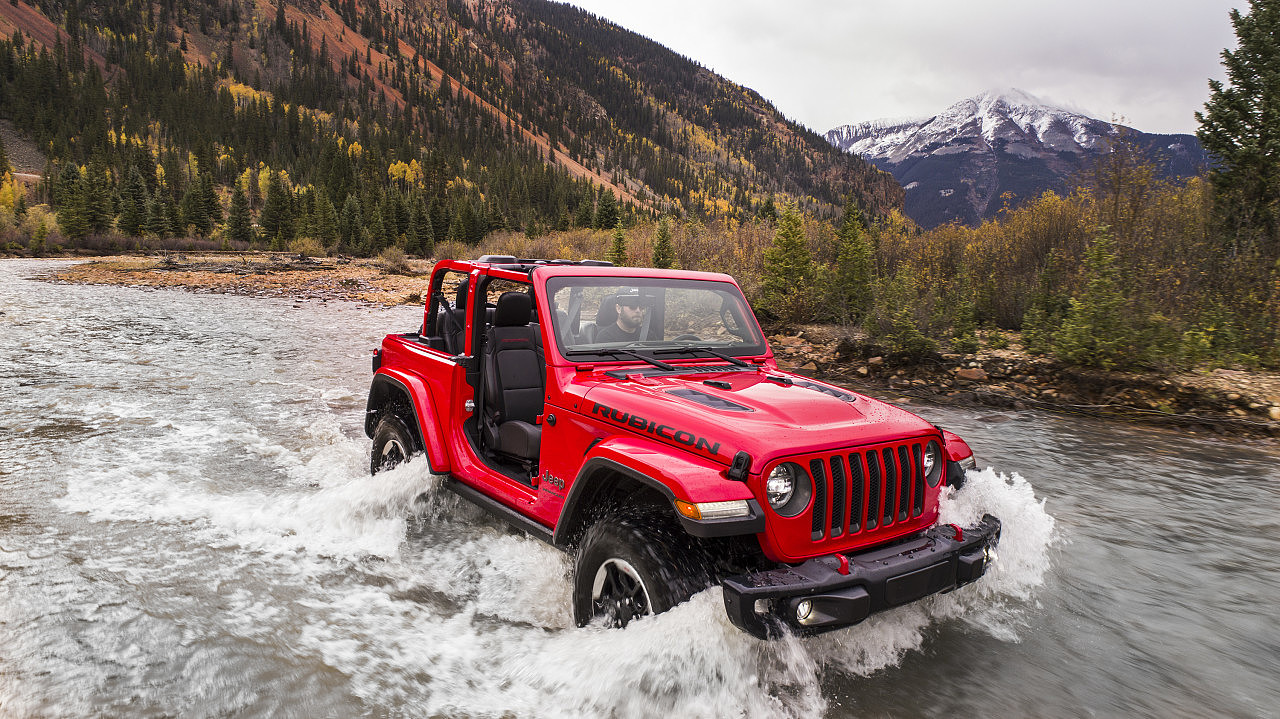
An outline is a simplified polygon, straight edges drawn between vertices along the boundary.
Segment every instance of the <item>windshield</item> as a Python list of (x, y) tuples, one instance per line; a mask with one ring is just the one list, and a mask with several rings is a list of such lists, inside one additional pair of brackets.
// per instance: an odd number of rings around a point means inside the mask
[(664, 278), (558, 277), (549, 280), (547, 286), (554, 312), (555, 335), (562, 354), (571, 357), (598, 355), (602, 357), (626, 355), (616, 350), (626, 349), (650, 354), (704, 356), (717, 353), (735, 356), (763, 354), (765, 347), (758, 325), (739, 289), (729, 282)]

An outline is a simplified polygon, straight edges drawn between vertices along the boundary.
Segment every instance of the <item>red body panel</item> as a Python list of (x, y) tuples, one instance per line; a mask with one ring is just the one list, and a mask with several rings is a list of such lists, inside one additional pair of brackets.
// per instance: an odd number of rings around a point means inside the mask
[[(547, 364), (538, 474), (526, 484), (486, 464), (463, 428), (471, 413), (464, 407), (474, 394), (462, 361), (413, 337), (390, 335), (383, 341), (379, 373), (396, 380), (411, 392), (432, 466), (543, 525), (554, 530), (579, 470), (592, 458), (608, 459), (664, 485), (674, 498), (693, 502), (755, 499), (766, 514), (766, 531), (756, 535), (763, 553), (772, 560), (788, 562), (880, 544), (925, 529), (936, 521), (940, 490), (910, 475), (911, 451), (932, 439), (942, 442), (953, 460), (972, 454), (962, 440), (901, 409), (867, 397), (778, 370), (770, 349), (755, 357), (743, 357), (752, 367), (736, 367), (714, 358), (667, 360), (676, 366), (722, 366), (723, 371), (645, 376), (649, 365), (623, 357), (608, 361), (579, 362), (562, 355), (553, 337), (546, 283), (551, 277), (570, 276), (684, 278), (737, 284), (727, 275), (649, 269), (544, 265), (531, 273), (450, 260), (435, 269), (470, 273), (472, 288), (483, 274), (532, 284)], [(833, 468), (823, 479), (828, 515), (817, 537), (813, 510), (788, 519), (773, 513), (764, 491), (767, 472), (784, 460)], [(848, 502), (889, 491), (886, 476), (877, 490), (866, 459), (871, 451), (901, 453), (908, 480), (898, 475), (907, 505), (907, 517), (853, 527)], [(746, 483), (729, 479), (727, 471), (737, 452), (747, 452), (752, 458)], [(472, 317), (468, 314), (464, 355), (474, 355)], [(850, 457), (862, 457), (861, 486), (848, 473), (855, 472)], [(713, 399), (711, 404), (685, 399), (692, 391)], [(734, 406), (731, 412), (716, 406), (719, 401)], [(605, 373), (622, 369), (622, 377)]]

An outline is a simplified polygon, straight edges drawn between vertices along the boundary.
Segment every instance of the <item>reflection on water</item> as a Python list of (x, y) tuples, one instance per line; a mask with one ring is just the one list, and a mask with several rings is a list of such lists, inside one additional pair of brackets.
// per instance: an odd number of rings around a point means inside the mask
[(999, 562), (985, 581), (819, 638), (760, 643), (729, 625), (716, 588), (665, 614), (619, 631), (572, 627), (566, 555), (508, 529), (446, 492), (420, 461), (370, 478), (362, 427), (369, 351), (384, 333), (418, 326), (420, 311), (92, 287), (59, 286), (24, 279), (50, 263), (6, 260), (0, 263), (0, 393), (0, 716), (656, 716), (1113, 716), (1276, 715), (1280, 646), (1272, 608), (1280, 589), (1276, 453), (1268, 448), (1188, 439), (1182, 435), (1044, 415), (915, 407), (925, 417), (963, 435), (995, 469), (978, 472), (944, 507), (949, 522), (992, 511), (1006, 522)]

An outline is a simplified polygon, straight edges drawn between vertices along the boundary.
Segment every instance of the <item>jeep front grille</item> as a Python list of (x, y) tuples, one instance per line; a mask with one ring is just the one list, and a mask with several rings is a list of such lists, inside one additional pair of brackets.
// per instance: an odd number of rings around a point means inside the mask
[(816, 542), (864, 532), (883, 530), (922, 515), (924, 511), (925, 480), (922, 461), (923, 445), (929, 440), (923, 439), (840, 452), (826, 453), (808, 457), (807, 466), (814, 482), (812, 521), (812, 539)]

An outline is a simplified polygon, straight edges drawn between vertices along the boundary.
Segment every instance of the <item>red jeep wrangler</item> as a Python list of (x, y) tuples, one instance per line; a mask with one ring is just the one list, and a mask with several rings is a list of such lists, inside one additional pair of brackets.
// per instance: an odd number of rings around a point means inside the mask
[(574, 553), (573, 612), (580, 626), (600, 617), (618, 627), (636, 617), (665, 611), (711, 584), (721, 584), (728, 616), (741, 629), (763, 638), (785, 630), (809, 634), (855, 624), (878, 611), (956, 588), (982, 577), (999, 537), (1000, 521), (988, 515), (973, 528), (936, 524), (943, 485), (960, 483), (974, 456), (963, 440), (903, 410), (832, 385), (781, 371), (741, 290), (727, 274), (613, 267), (599, 261), (520, 260), (507, 256), (485, 256), (476, 261), (442, 261), (434, 268), (421, 331), (388, 335), (375, 353), (365, 428), (372, 440), (371, 471), (388, 468), (421, 452), (449, 488), (528, 533)]

